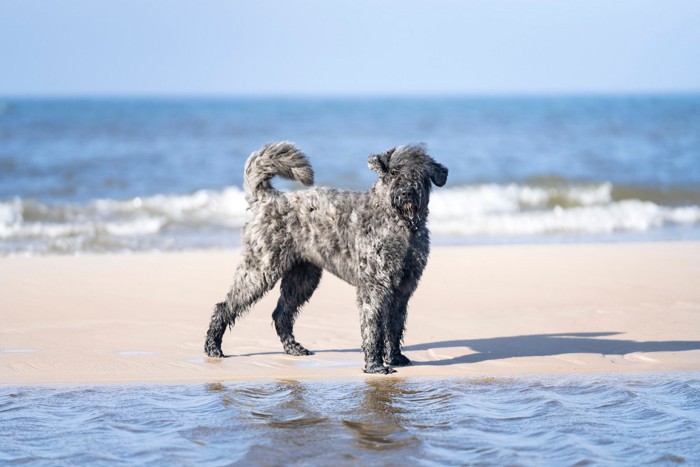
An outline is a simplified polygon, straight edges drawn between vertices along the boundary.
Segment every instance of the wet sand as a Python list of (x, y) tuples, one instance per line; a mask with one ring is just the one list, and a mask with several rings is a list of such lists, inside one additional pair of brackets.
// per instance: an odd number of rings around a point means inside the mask
[[(223, 349), (229, 359), (208, 359), (202, 349), (212, 305), (224, 298), (238, 257), (236, 251), (120, 254), (1, 258), (0, 268), (0, 384), (151, 382), (210, 382), (229, 381), (388, 378), (363, 375), (358, 315), (353, 288), (327, 273), (294, 327), (297, 339), (316, 354), (308, 357), (285, 356), (271, 323), (271, 314), (278, 296), (274, 289), (224, 336)], [(410, 303), (404, 349), (415, 365), (399, 369), (393, 377), (513, 376), (527, 374), (564, 374), (700, 370), (700, 243), (642, 243), (638, 244), (435, 247), (418, 290)]]

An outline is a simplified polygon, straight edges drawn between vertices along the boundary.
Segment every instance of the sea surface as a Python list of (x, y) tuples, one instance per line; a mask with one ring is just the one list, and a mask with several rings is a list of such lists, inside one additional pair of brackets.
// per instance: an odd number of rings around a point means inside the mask
[(0, 387), (0, 463), (4, 465), (232, 465), (454, 465), (658, 465), (700, 465), (700, 373), (662, 374), (429, 380), (373, 378), (364, 381), (231, 383), (187, 385), (63, 387)]
[[(348, 189), (368, 189), (376, 177), (367, 167), (367, 156), (405, 143), (425, 143), (431, 155), (450, 169), (448, 185), (433, 192), (429, 225), (436, 244), (648, 241), (700, 240), (700, 95), (669, 96), (543, 97), (324, 98), (0, 99), (0, 255), (200, 249), (238, 246), (240, 227), (248, 220), (242, 189), (243, 163), (249, 154), (269, 141), (292, 140), (308, 155), (315, 170), (317, 184)], [(279, 189), (299, 189), (288, 182), (277, 181)]]

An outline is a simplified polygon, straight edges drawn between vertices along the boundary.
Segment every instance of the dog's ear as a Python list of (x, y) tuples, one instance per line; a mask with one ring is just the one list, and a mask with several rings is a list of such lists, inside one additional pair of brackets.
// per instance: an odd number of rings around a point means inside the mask
[(431, 165), (433, 170), (430, 176), (431, 180), (436, 186), (441, 187), (446, 184), (448, 173), (448, 169), (444, 166), (438, 163), (433, 161)]
[(395, 152), (396, 148), (391, 148), (383, 153), (375, 155), (371, 155), (368, 160), (368, 165), (370, 169), (377, 173), (382, 174), (387, 172), (389, 168), (389, 163), (390, 159), (394, 152)]

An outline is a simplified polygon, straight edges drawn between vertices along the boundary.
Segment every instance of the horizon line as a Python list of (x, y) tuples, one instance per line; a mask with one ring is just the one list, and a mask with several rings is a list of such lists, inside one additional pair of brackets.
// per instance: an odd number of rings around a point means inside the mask
[(358, 93), (353, 92), (343, 93), (285, 93), (185, 92), (97, 92), (75, 93), (68, 92), (48, 93), (0, 93), (0, 100), (71, 100), (152, 99), (266, 99), (274, 100), (299, 99), (359, 99), (439, 99), (455, 98), (459, 99), (480, 98), (579, 98), (602, 97), (669, 97), (700, 96), (700, 89), (674, 90), (650, 89), (644, 90), (570, 91), (504, 91), (482, 92), (426, 92), (404, 93), (380, 92)]

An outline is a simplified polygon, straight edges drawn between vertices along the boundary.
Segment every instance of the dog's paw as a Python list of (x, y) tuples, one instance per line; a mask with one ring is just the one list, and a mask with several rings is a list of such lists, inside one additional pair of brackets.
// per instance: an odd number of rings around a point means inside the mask
[(412, 364), (410, 360), (406, 356), (402, 354), (398, 354), (386, 363), (391, 366), (408, 366)]
[(382, 365), (373, 365), (369, 366), (366, 366), (364, 370), (365, 373), (372, 374), (385, 374), (385, 375), (394, 373), (397, 371), (393, 369), (393, 368)]
[(216, 358), (224, 358), (225, 356), (220, 348), (212, 346), (213, 347), (206, 346), (205, 348), (205, 352), (209, 357)]
[(297, 343), (296, 345), (291, 345), (284, 348), (285, 352), (289, 355), (296, 356), (308, 356), (313, 355), (313, 352), (307, 349), (301, 345)]

